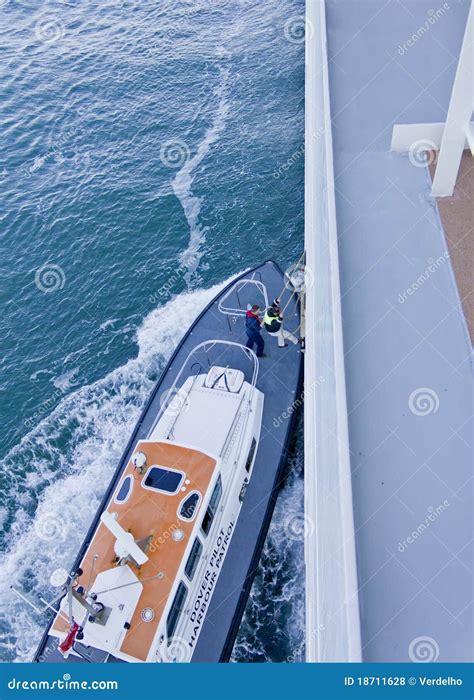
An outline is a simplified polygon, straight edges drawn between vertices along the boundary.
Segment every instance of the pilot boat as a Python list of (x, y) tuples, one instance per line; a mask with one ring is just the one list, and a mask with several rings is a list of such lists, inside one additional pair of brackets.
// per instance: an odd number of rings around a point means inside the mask
[(180, 343), (148, 401), (72, 568), (53, 571), (50, 583), (56, 593), (51, 601), (41, 600), (52, 615), (35, 657), (37, 662), (169, 662), (228, 661), (262, 550), (282, 475), (302, 378), (301, 345), (278, 348), (276, 339), (266, 335), (266, 357), (259, 359), (245, 344), (244, 314), (251, 303), (267, 306), (269, 298), (283, 293), (288, 330), (300, 329), (300, 296), (276, 264), (270, 261), (233, 280), (202, 312)]

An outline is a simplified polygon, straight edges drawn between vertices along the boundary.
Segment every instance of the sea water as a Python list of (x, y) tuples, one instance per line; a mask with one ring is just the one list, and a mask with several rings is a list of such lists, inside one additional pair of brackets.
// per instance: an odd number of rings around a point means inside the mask
[[(189, 324), (231, 276), (270, 257), (285, 267), (299, 257), (303, 246), (303, 167), (304, 69), (303, 0), (0, 0), (0, 104), (1, 368), (0, 435), (1, 477), (0, 659), (30, 661), (46, 621), (16, 599), (9, 587), (13, 584), (35, 599), (52, 594), (48, 582), (52, 569), (70, 565), (92, 519), (142, 407), (167, 360)], [(302, 520), (303, 484), (300, 424), (296, 443), (233, 654), (233, 661), (300, 661), (303, 653), (303, 535), (294, 524)]]

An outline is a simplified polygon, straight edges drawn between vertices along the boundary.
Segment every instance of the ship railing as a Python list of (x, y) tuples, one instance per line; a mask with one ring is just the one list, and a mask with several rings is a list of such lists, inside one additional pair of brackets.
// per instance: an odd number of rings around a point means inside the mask
[[(341, 303), (329, 75), (329, 58), (327, 50), (326, 3), (322, 0), (306, 2), (306, 27), (313, 30), (306, 32), (305, 208), (306, 269), (318, 283), (308, 286), (306, 294), (306, 323), (304, 441), (305, 522), (315, 526), (305, 528), (306, 610), (306, 640), (305, 649), (307, 662), (357, 662), (361, 660), (361, 642), (354, 524), (341, 311)], [(324, 382), (319, 380), (324, 366)], [(336, 509), (339, 517), (332, 517)], [(323, 629), (331, 633), (320, 634)]]
[[(153, 425), (152, 431), (166, 412), (170, 412), (173, 419), (167, 431), (167, 437), (172, 436), (173, 429), (188, 400), (188, 391), (184, 395), (180, 388), (191, 375), (193, 379), (191, 389), (204, 369), (200, 362), (195, 359), (200, 352), (207, 355), (208, 366), (211, 367), (210, 352), (217, 347), (222, 347), (239, 350), (249, 362), (251, 366), (250, 390), (248, 394), (248, 403), (251, 404), (258, 377), (259, 363), (257, 356), (252, 350), (237, 342), (218, 339), (211, 339), (195, 346), (189, 353), (180, 368), (171, 387), (165, 391), (158, 413)], [(222, 352), (216, 360), (222, 364), (226, 360)], [(190, 366), (191, 359), (195, 360)], [(174, 407), (170, 410), (172, 403)]]

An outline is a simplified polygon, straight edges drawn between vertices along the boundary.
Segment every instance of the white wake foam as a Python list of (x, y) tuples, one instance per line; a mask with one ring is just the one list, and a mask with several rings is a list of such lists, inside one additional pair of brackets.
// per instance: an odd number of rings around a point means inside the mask
[(0, 644), (0, 659), (26, 661), (31, 659), (41, 636), (45, 620), (20, 602), (9, 588), (11, 584), (29, 593), (32, 599), (53, 595), (48, 583), (51, 572), (60, 566), (71, 566), (113, 473), (142, 407), (152, 388), (156, 374), (161, 370), (189, 324), (222, 287), (224, 283), (208, 289), (184, 293), (148, 314), (137, 331), (138, 356), (94, 384), (83, 387), (63, 398), (52, 413), (47, 416), (8, 453), (2, 465), (1, 473), (9, 485), (7, 503), (13, 523), (4, 534), (4, 552), (0, 575), (0, 624), (3, 634)]
[(187, 159), (175, 176), (172, 182), (172, 189), (182, 205), (190, 230), (190, 239), (187, 247), (180, 255), (180, 262), (188, 271), (185, 276), (185, 280), (189, 283), (199, 264), (202, 254), (201, 248), (206, 239), (206, 228), (199, 223), (199, 216), (201, 209), (201, 199), (193, 194), (192, 187), (194, 180), (194, 172), (209, 152), (211, 147), (218, 139), (225, 125), (226, 118), (229, 111), (228, 96), (228, 90), (229, 70), (222, 68), (221, 73), (221, 81), (215, 92), (218, 104), (211, 126), (206, 131), (193, 157)]

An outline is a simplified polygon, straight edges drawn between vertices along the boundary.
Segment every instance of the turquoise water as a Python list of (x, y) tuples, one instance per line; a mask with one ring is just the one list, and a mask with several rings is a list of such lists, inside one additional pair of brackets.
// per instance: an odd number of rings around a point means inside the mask
[[(52, 569), (69, 561), (84, 535), (147, 395), (179, 338), (200, 310), (230, 276), (271, 256), (284, 266), (298, 258), (303, 244), (303, 171), (304, 51), (300, 30), (304, 0), (122, 1), (69, 0), (41, 3), (0, 0), (0, 76), (1, 290), (1, 401), (0, 405), (2, 565), (0, 572), (1, 625), (0, 659), (29, 659), (41, 633), (41, 618), (17, 603), (7, 588), (11, 582), (37, 596)], [(302, 630), (302, 589), (293, 576), (302, 562), (301, 544), (284, 540), (280, 525), (286, 512), (300, 509), (302, 496), (301, 457), (297, 454), (278, 508), (235, 652), (235, 660), (283, 660), (300, 650)], [(288, 602), (278, 620), (279, 646), (268, 624), (280, 593)], [(275, 580), (275, 602), (263, 599), (261, 587), (266, 575)]]

